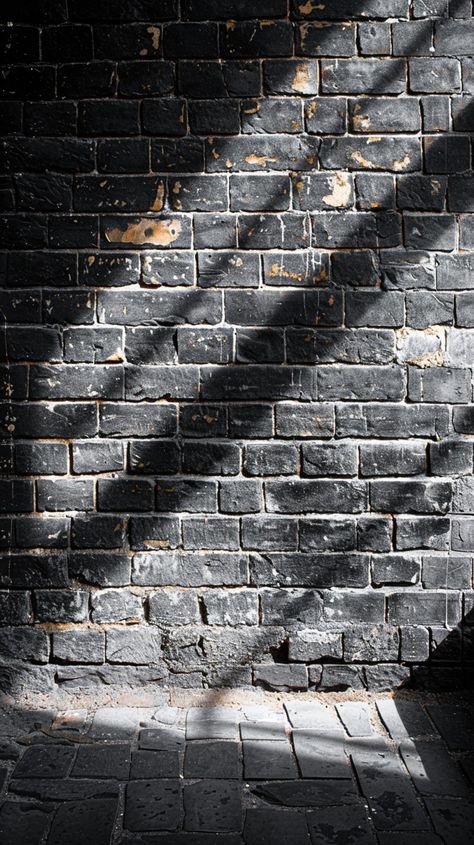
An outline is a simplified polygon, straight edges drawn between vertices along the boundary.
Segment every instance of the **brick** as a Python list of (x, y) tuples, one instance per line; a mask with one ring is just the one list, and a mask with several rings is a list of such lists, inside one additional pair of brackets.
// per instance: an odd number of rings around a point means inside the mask
[(270, 512), (283, 513), (305, 513), (310, 511), (321, 512), (329, 511), (344, 513), (353, 513), (363, 510), (366, 500), (366, 485), (362, 482), (334, 481), (318, 481), (303, 480), (299, 481), (269, 481), (265, 483), (267, 508)]
[(371, 483), (371, 489), (370, 496), (372, 505), (376, 510), (402, 513), (406, 510), (416, 513), (446, 513), (449, 507), (451, 499), (451, 484), (447, 482), (427, 481), (376, 481)]
[(392, 133), (412, 131), (419, 131), (421, 127), (420, 113), (418, 103), (412, 99), (376, 98), (372, 99), (365, 97), (350, 102), (350, 117), (352, 130), (357, 133)]
[(236, 22), (234, 26), (221, 29), (221, 56), (228, 58), (240, 58), (249, 57), (256, 58), (278, 56), (291, 56), (293, 51), (293, 35), (291, 23), (283, 20), (273, 20), (270, 25), (263, 21), (255, 21)]
[(351, 57), (355, 51), (355, 45), (356, 27), (351, 23), (341, 23), (324, 23), (302, 24), (297, 32), (297, 53), (306, 56), (334, 56)]
[[(239, 105), (238, 100), (220, 99), (218, 100), (199, 100), (188, 102), (189, 124), (192, 132), (199, 135), (229, 135), (238, 134), (240, 127), (240, 116)], [(161, 130), (158, 134), (163, 134)]]
[(407, 137), (375, 136), (373, 141), (371, 137), (349, 137), (337, 139), (323, 139), (321, 149), (320, 159), (324, 168), (333, 169), (345, 168), (352, 170), (387, 170), (395, 172), (405, 172), (421, 170), (421, 155), (420, 144), (417, 138)]
[(414, 58), (409, 60), (408, 64), (409, 74), (409, 87), (411, 92), (416, 93), (455, 93), (460, 91), (461, 83), (459, 62), (455, 59), (438, 59), (434, 58), (428, 59), (423, 58), (421, 59)]
[(211, 171), (238, 172), (236, 171), (289, 170), (304, 171), (313, 169), (318, 153), (320, 142), (318, 138), (297, 136), (283, 137), (276, 134), (271, 136), (261, 135), (250, 136), (246, 135), (229, 139), (208, 139), (205, 147), (207, 169)]
[(149, 168), (149, 144), (146, 138), (133, 138), (125, 139), (115, 138), (97, 141), (97, 160), (99, 172), (110, 173), (140, 173), (147, 172)]
[(268, 94), (313, 95), (318, 93), (318, 63), (314, 61), (287, 59), (288, 60), (269, 59), (263, 62), (263, 79), (264, 93)]
[(327, 94), (339, 94), (343, 93), (352, 94), (398, 94), (403, 92), (405, 87), (404, 68), (404, 62), (398, 59), (384, 59), (380, 60), (366, 59), (337, 59), (335, 60), (322, 60), (321, 67), (322, 93)]
[(78, 99), (111, 97), (116, 94), (117, 80), (116, 66), (113, 62), (99, 61), (58, 65), (57, 77), (58, 93), (61, 98), (70, 99)]
[(95, 26), (93, 31), (95, 56), (99, 59), (122, 59), (157, 58), (161, 53), (161, 29), (157, 26), (149, 26), (142, 24), (132, 25), (128, 24), (102, 25)]

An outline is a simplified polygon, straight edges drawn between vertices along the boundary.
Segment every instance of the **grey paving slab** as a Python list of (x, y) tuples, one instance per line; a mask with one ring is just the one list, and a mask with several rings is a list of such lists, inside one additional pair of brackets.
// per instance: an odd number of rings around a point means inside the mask
[(246, 721), (240, 723), (240, 733), (242, 740), (286, 740), (285, 722), (255, 721)]
[(242, 836), (238, 833), (227, 833), (222, 834), (216, 833), (177, 832), (170, 834), (159, 834), (153, 837), (146, 835), (141, 835), (126, 833), (117, 839), (117, 845), (243, 845), (243, 841)]
[(299, 769), (303, 778), (337, 778), (350, 779), (352, 775), (349, 759), (345, 751), (344, 741), (342, 731), (333, 733), (307, 729), (295, 729), (292, 733), (292, 738)]
[(238, 708), (222, 705), (218, 705), (208, 707), (204, 706), (200, 707), (192, 707), (188, 708), (186, 716), (186, 723), (208, 721), (212, 721), (216, 724), (220, 722), (226, 723), (231, 722), (237, 723), (241, 719), (242, 711)]
[(263, 721), (273, 723), (287, 723), (287, 718), (286, 711), (282, 708), (277, 710), (265, 705), (246, 705), (242, 707), (241, 718), (251, 722)]
[(413, 786), (403, 770), (400, 760), (393, 750), (379, 742), (372, 749), (369, 742), (364, 746), (352, 747), (351, 756), (356, 769), (358, 780), (364, 796), (369, 804), (374, 825), (377, 830), (430, 830), (429, 819), (417, 797)]
[(276, 740), (249, 740), (243, 742), (244, 776), (248, 780), (298, 778), (298, 770), (290, 742), (286, 738), (284, 741)]
[(119, 786), (117, 781), (107, 781), (88, 779), (29, 779), (11, 780), (9, 787), (9, 792), (17, 795), (34, 798), (43, 801), (74, 801), (79, 799), (113, 797), (118, 796)]
[(39, 845), (52, 819), (51, 808), (44, 809), (30, 803), (7, 801), (0, 807), (0, 842), (10, 845)]
[(201, 742), (194, 741), (187, 744), (184, 761), (184, 777), (189, 778), (234, 779), (242, 778), (242, 766), (240, 748), (240, 743), (229, 741), (212, 740)]
[(140, 721), (140, 710), (131, 708), (109, 707), (105, 707), (97, 710), (94, 714), (90, 731), (90, 736), (96, 738), (113, 741), (114, 740), (125, 740), (134, 738), (137, 732)]
[(211, 719), (205, 720), (195, 720), (186, 722), (186, 740), (225, 739), (238, 739), (239, 733), (238, 722), (233, 720), (220, 720), (215, 722)]
[(130, 779), (178, 778), (180, 774), (180, 764), (178, 752), (174, 750), (139, 750), (132, 753), (130, 773)]
[(363, 702), (355, 701), (336, 703), (336, 710), (348, 734), (353, 737), (364, 736), (371, 736), (374, 732), (370, 717), (370, 707)]
[(432, 798), (427, 798), (426, 803), (435, 831), (442, 839), (446, 845), (467, 845), (474, 840), (474, 803), (469, 803), (462, 799)]
[(270, 782), (259, 784), (253, 787), (252, 792), (257, 796), (273, 803), (289, 807), (311, 807), (340, 806), (351, 804), (360, 803), (361, 799), (354, 781), (333, 779), (317, 779), (315, 780)]
[(154, 779), (131, 781), (126, 788), (124, 827), (132, 831), (147, 831), (174, 830), (178, 828), (180, 817), (181, 785), (178, 779), (162, 780)]
[(297, 701), (293, 700), (290, 702), (285, 702), (285, 708), (291, 725), (295, 728), (307, 728), (333, 732), (338, 730), (342, 733), (342, 729), (336, 714), (334, 707), (325, 705), (317, 701)]
[(472, 793), (467, 781), (456, 762), (454, 761), (440, 741), (414, 740), (407, 740), (401, 744), (400, 749), (404, 761), (413, 782), (418, 791), (425, 795), (439, 795), (468, 798)]
[(151, 721), (166, 725), (174, 725), (177, 721), (180, 714), (179, 708), (175, 707), (171, 707), (167, 705), (163, 705), (163, 706), (159, 708), (153, 713)]
[(141, 730), (139, 734), (139, 748), (150, 750), (178, 750), (184, 748), (185, 742), (184, 732), (178, 730), (173, 728), (152, 728)]
[(307, 817), (311, 838), (312, 845), (377, 845), (377, 841), (369, 820), (367, 810), (364, 806), (352, 806), (345, 808), (343, 813), (339, 808), (328, 808), (312, 812), (308, 812)]
[(111, 778), (122, 780), (128, 779), (130, 763), (130, 745), (118, 745), (96, 745), (82, 746), (77, 749), (77, 756), (71, 773), (71, 777), (88, 778), (100, 778), (104, 779)]
[(379, 845), (443, 845), (443, 841), (438, 836), (432, 832), (418, 832), (413, 834), (396, 832), (397, 833), (378, 833), (378, 839)]
[(474, 712), (468, 707), (450, 704), (429, 704), (427, 708), (429, 714), (446, 743), (451, 751), (474, 751)]
[(436, 734), (436, 731), (428, 717), (418, 701), (414, 702), (397, 699), (388, 698), (377, 700), (376, 705), (381, 719), (390, 735), (394, 739), (402, 739)]
[(37, 745), (26, 749), (15, 768), (14, 773), (15, 778), (21, 778), (25, 777), (30, 778), (61, 778), (67, 776), (71, 768), (77, 749), (62, 745)]
[(0, 760), (15, 760), (19, 758), (21, 752), (20, 748), (14, 741), (9, 738), (5, 739), (0, 739)]
[(241, 785), (233, 780), (213, 780), (207, 779), (184, 785), (184, 829), (188, 831), (227, 832), (240, 831), (242, 827), (242, 814)]
[(471, 754), (466, 757), (460, 760), (460, 766), (464, 774), (467, 778), (471, 785), (474, 786), (474, 754)]
[(72, 730), (80, 732), (85, 731), (90, 715), (86, 709), (81, 709), (61, 711), (57, 713), (52, 723), (52, 729), (59, 731), (65, 730), (68, 731)]
[(245, 845), (276, 845), (276, 843), (285, 843), (285, 845), (310, 845), (309, 832), (305, 814), (292, 811), (253, 808), (247, 810), (243, 834)]
[(109, 845), (113, 829), (118, 803), (116, 799), (90, 799), (92, 800), (70, 802), (60, 805), (55, 814), (47, 840), (48, 845), (84, 845), (84, 843), (94, 843), (94, 845)]

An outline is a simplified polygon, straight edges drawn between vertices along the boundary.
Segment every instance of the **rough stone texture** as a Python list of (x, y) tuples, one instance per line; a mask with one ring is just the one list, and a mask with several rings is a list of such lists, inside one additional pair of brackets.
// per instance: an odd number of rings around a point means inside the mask
[[(473, 455), (472, 368), (474, 364), (474, 210), (471, 142), (474, 86), (473, 10), (471, 0), (340, 0), (333, 2), (222, 0), (129, 0), (120, 4), (46, 0), (7, 6), (0, 30), (5, 66), (1, 74), (0, 291), (0, 685), (8, 695), (81, 689), (252, 686), (273, 691), (384, 688), (439, 682), (439, 666), (450, 664), (457, 684), (468, 683), (473, 659)], [(274, 823), (256, 814), (246, 824), (251, 840)], [(140, 814), (131, 790), (126, 817), (133, 826)], [(368, 730), (366, 719), (344, 710), (355, 731)], [(315, 841), (332, 816), (326, 822), (310, 818), (308, 831)], [(141, 756), (133, 771), (148, 773), (154, 758)], [(147, 773), (157, 806), (167, 802)], [(31, 815), (31, 829), (41, 835), (43, 817)], [(82, 820), (83, 807), (77, 798), (70, 819)], [(27, 818), (18, 804), (6, 813)]]

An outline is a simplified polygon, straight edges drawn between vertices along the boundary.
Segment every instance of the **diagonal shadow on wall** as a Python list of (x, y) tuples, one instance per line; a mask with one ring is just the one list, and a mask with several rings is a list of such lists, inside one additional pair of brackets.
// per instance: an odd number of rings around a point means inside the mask
[[(304, 147), (295, 158), (293, 189), (295, 198), (302, 190), (304, 199), (295, 200), (302, 210), (292, 218), (298, 221), (299, 230), (286, 229), (285, 212), (275, 210), (287, 201), (280, 193), (267, 196), (263, 207), (250, 217), (251, 212), (244, 211), (241, 216), (245, 222), (237, 244), (235, 237), (235, 225), (225, 228), (221, 223), (217, 236), (211, 218), (206, 218), (203, 239), (219, 238), (217, 245), (223, 249), (204, 257), (202, 270), (199, 266), (199, 287), (212, 289), (208, 292), (184, 291), (181, 299), (176, 297), (175, 306), (168, 316), (152, 315), (149, 319), (140, 313), (133, 320), (140, 327), (159, 325), (162, 329), (149, 340), (143, 339), (134, 352), (141, 364), (127, 367), (125, 388), (131, 401), (138, 401), (137, 408), (141, 410), (159, 403), (160, 410), (180, 404), (179, 426), (175, 432), (171, 421), (164, 447), (158, 440), (144, 438), (138, 449), (131, 448), (127, 473), (118, 473), (126, 484), (114, 480), (109, 489), (110, 498), (128, 497), (130, 504), (136, 491), (139, 498), (148, 488), (152, 496), (152, 483), (142, 477), (149, 474), (163, 477), (161, 483), (166, 492), (158, 506), (161, 515), (170, 516), (170, 520), (155, 528), (156, 536), (146, 538), (133, 550), (144, 566), (151, 565), (150, 585), (136, 576), (135, 584), (145, 584), (139, 595), (147, 593), (146, 586), (156, 586), (167, 580), (176, 560), (174, 553), (155, 551), (161, 546), (177, 544), (162, 534), (173, 529), (174, 514), (189, 510), (191, 496), (196, 494), (186, 482), (180, 486), (170, 482), (174, 473), (163, 475), (162, 465), (168, 465), (176, 445), (184, 445), (191, 477), (203, 474), (212, 476), (232, 454), (233, 442), (257, 434), (261, 440), (266, 436), (271, 402), (302, 401), (299, 410), (312, 407), (306, 403), (322, 394), (321, 410), (331, 395), (331, 374), (328, 368), (352, 360), (354, 345), (359, 356), (358, 366), (376, 361), (382, 366), (390, 365), (390, 378), (398, 378), (397, 365), (393, 365), (393, 351), (387, 356), (383, 330), (378, 331), (376, 318), (366, 316), (382, 304), (384, 294), (403, 288), (407, 278), (415, 283), (431, 274), (434, 251), (442, 244), (446, 219), (437, 200), (432, 197), (433, 207), (425, 205), (425, 197), (421, 198), (422, 211), (431, 211), (431, 232), (423, 231), (423, 249), (397, 249), (401, 244), (401, 221), (391, 207), (392, 197), (383, 193), (377, 200), (383, 211), (365, 211), (364, 205), (355, 213), (345, 213), (345, 203), (325, 217), (311, 218), (313, 197), (305, 174), (311, 175), (317, 160)], [(223, 686), (250, 682), (250, 663), (272, 660), (284, 663), (288, 661), (288, 619), (295, 619), (297, 629), (311, 619), (313, 624), (329, 627), (323, 618), (314, 622), (315, 607), (321, 613), (331, 587), (344, 586), (348, 552), (358, 553), (362, 548), (327, 551), (321, 525), (318, 551), (301, 555), (302, 562), (313, 565), (309, 576), (301, 573), (283, 610), (275, 611), (276, 621), (255, 638), (250, 631), (241, 638), (242, 652), (231, 667), (228, 660), (234, 661), (235, 640), (231, 637), (226, 652), (220, 654), (217, 668), (206, 675), (205, 684)], [(44, 425), (42, 437), (47, 436), (47, 423), (41, 423), (38, 410), (40, 398), (65, 399), (64, 389), (67, 397), (67, 365), (55, 385), (54, 380), (61, 364), (56, 361), (56, 322), (52, 321), (41, 337), (40, 361), (51, 360), (51, 365), (32, 365), (29, 376), (29, 396), (25, 392), (24, 374), (26, 370), (21, 351), (21, 333), (15, 328), (15, 337), (5, 328), (7, 371), (7, 403), (6, 430), (13, 436), (4, 453), (7, 464), (15, 435), (26, 439), (38, 437), (38, 426)], [(197, 303), (199, 297), (206, 303), (208, 314), (211, 303), (217, 303), (221, 296), (217, 291), (229, 281), (229, 262), (235, 262), (235, 255), (255, 255), (249, 250), (251, 246), (264, 252), (263, 265), (267, 284), (283, 285), (284, 292), (275, 298), (268, 290), (267, 297), (277, 301), (262, 308), (253, 288), (247, 290), (247, 304), (244, 309), (237, 309), (231, 288), (225, 288), (229, 311), (238, 310), (235, 324), (244, 326), (237, 348), (237, 359), (228, 354), (229, 333), (212, 326), (205, 341), (199, 341), (190, 328), (187, 333), (176, 328), (176, 323), (188, 326), (202, 323), (203, 310)], [(84, 590), (84, 585), (111, 587), (127, 583), (109, 572), (104, 576), (105, 559), (100, 559), (100, 569), (95, 571), (91, 554), (79, 549), (71, 551), (41, 552), (42, 561), (32, 575), (19, 573), (19, 558), (17, 554), (7, 555), (2, 564), (3, 586), (20, 589), (43, 588)], [(162, 175), (154, 175), (147, 183), (146, 191), (153, 187), (152, 201), (167, 204), (154, 216), (147, 212), (151, 205), (148, 194), (144, 205), (140, 206), (140, 198), (133, 200), (133, 212), (147, 213), (146, 220), (150, 222), (151, 232), (139, 230), (141, 238), (154, 236), (156, 220), (162, 238), (161, 220), (177, 220), (183, 227), (185, 218), (179, 217), (188, 191), (193, 192), (193, 181), (196, 185), (200, 177), (190, 169), (185, 172), (169, 161)], [(201, 596), (196, 628), (184, 629), (184, 640), (175, 629), (168, 635), (164, 625), (165, 648), (174, 672), (178, 666), (185, 651), (190, 657), (185, 674), (190, 683), (195, 683), (197, 674), (206, 666), (216, 642), (206, 641), (200, 623), (208, 621), (206, 602)], [(115, 206), (121, 203), (113, 193), (110, 200), (105, 199), (96, 181), (97, 196), (92, 191), (92, 198), (110, 218), (114, 210), (113, 221), (103, 220), (102, 255), (123, 246), (129, 251), (130, 241), (123, 242), (123, 233), (136, 233), (140, 223), (125, 216), (130, 211), (128, 207), (119, 215)], [(284, 567), (290, 563), (290, 555), (279, 549), (261, 549), (257, 540), (255, 549), (250, 542), (243, 556), (250, 554), (254, 587), (279, 586)], [(344, 145), (345, 135), (333, 140), (329, 146), (325, 140), (320, 142), (317, 133), (306, 136), (311, 152), (322, 157), (328, 170), (334, 170), (334, 176), (326, 174), (325, 197), (335, 193), (338, 178), (348, 179), (353, 165), (348, 161), (348, 170), (332, 164), (334, 151)], [(142, 265), (141, 286), (154, 285), (157, 272), (159, 281), (166, 282), (170, 264), (164, 252), (153, 250), (154, 243), (145, 241), (143, 245), (146, 256)], [(373, 384), (362, 378), (358, 388), (351, 385), (346, 401), (388, 400), (397, 401), (399, 397), (398, 383)], [(127, 274), (139, 260), (135, 252), (132, 264), (112, 278), (114, 285), (125, 283), (124, 288), (98, 291), (99, 311), (109, 323), (108, 316), (121, 298), (128, 298)], [(107, 402), (119, 400), (121, 361), (113, 365), (106, 365), (101, 372), (100, 397), (99, 403), (107, 415)], [(58, 663), (55, 668), (65, 683), (85, 683), (89, 677), (100, 677), (107, 682), (115, 676), (120, 678), (121, 673), (102, 668), (80, 667), (72, 670)], [(470, 628), (464, 623), (461, 651), (456, 652), (453, 644), (459, 637), (458, 629), (435, 651), (439, 661), (442, 654), (449, 663), (466, 662)], [(205, 374), (199, 398), (189, 383), (180, 383), (173, 366), (178, 360), (191, 366), (201, 366)], [(228, 172), (218, 169), (226, 159), (233, 140), (223, 136), (212, 140), (209, 160), (213, 173)], [(36, 170), (37, 164), (29, 162), (24, 150), (16, 142), (10, 143), (6, 169), (21, 170), (20, 161)], [(99, 537), (94, 547), (116, 549), (108, 553), (110, 567), (118, 573), (125, 559), (129, 560), (129, 551), (122, 552)], [(74, 420), (80, 420), (82, 410), (91, 404), (88, 385), (83, 393), (71, 398), (78, 399), (66, 441), (77, 434)], [(37, 527), (34, 520), (28, 518), (21, 521), (22, 542), (26, 548), (34, 546)], [(91, 293), (88, 289), (81, 306), (80, 297), (74, 301), (75, 316), (74, 323), (79, 325), (90, 312)], [(448, 134), (441, 134), (432, 140), (430, 149), (433, 159), (446, 157)], [(200, 437), (210, 424), (216, 424), (218, 448), (204, 449)], [(272, 155), (252, 153), (259, 161), (247, 162), (245, 166), (260, 172), (263, 158), (274, 174), (276, 164)], [(365, 556), (359, 555), (366, 575), (359, 575), (356, 587), (368, 586), (369, 554), (380, 550), (368, 548)], [(258, 134), (258, 130), (246, 136), (255, 149), (266, 148), (270, 136)], [(432, 438), (448, 434), (436, 418), (438, 407), (433, 403), (429, 409), (436, 415)], [(78, 526), (87, 534), (86, 523), (93, 523), (94, 515), (92, 507), (83, 517), (77, 517)], [(166, 675), (165, 668), (159, 660), (147, 678), (163, 679)], [(312, 430), (312, 436), (332, 437), (334, 421), (328, 422), (326, 416), (324, 432)], [(218, 214), (212, 198), (196, 199), (209, 214)], [(266, 569), (279, 563), (280, 571), (275, 580), (267, 584)], [(21, 257), (18, 262), (33, 275), (39, 259), (37, 254), (29, 264)], [(322, 249), (322, 255), (313, 255), (308, 261), (308, 247), (311, 228), (316, 250)], [(288, 524), (284, 512), (279, 515), (264, 516), (266, 521), (277, 519), (280, 531)], [(55, 291), (47, 288), (43, 291), (44, 315), (48, 314), (48, 300), (54, 299)], [(17, 273), (16, 252), (8, 258), (7, 275)], [(173, 148), (179, 162), (179, 141), (163, 141), (162, 150)], [(248, 50), (244, 50), (243, 64), (256, 61), (251, 42)], [(191, 545), (186, 555), (190, 568), (200, 551)], [(92, 251), (87, 246), (80, 254), (81, 267), (87, 265)], [(359, 670), (352, 667), (347, 683), (360, 683)], [(223, 429), (218, 429), (223, 417), (213, 416), (223, 402), (226, 421)], [(323, 559), (336, 571), (333, 581), (328, 581)], [(10, 616), (4, 617), (7, 624), (19, 622), (14, 605)], [(336, 251), (331, 251), (331, 282), (327, 283), (329, 263), (326, 250), (334, 246)], [(467, 127), (472, 117), (472, 107), (468, 105), (463, 113)], [(346, 328), (342, 327), (342, 297), (346, 300)], [(169, 370), (147, 371), (147, 364), (154, 366), (164, 364)], [(165, 485), (178, 488), (171, 503)], [(199, 584), (190, 584), (191, 595), (196, 602)], [(120, 420), (115, 431), (111, 419), (109, 433), (123, 433)], [(52, 620), (44, 623), (44, 630), (56, 631), (56, 626)], [(341, 219), (345, 222), (337, 244), (333, 230), (338, 233)], [(455, 610), (449, 620), (450, 625), (461, 621)], [(161, 181), (168, 180), (168, 193), (161, 194)], [(337, 436), (343, 437), (344, 427), (338, 418)], [(10, 669), (5, 669), (5, 683), (12, 683)], [(415, 44), (407, 46), (407, 55), (416, 53)], [(119, 239), (111, 244), (108, 239), (112, 230)], [(281, 88), (288, 85), (282, 66)], [(66, 322), (65, 333), (71, 337), (74, 330)], [(258, 282), (259, 268), (254, 277), (248, 276), (252, 284)], [(447, 628), (438, 625), (440, 641)], [(390, 591), (390, 580), (382, 585), (381, 590)], [(113, 185), (114, 177), (107, 174), (103, 179)], [(226, 640), (220, 628), (215, 640)], [(413, 231), (409, 244), (416, 244), (417, 236)], [(309, 109), (314, 98), (308, 94), (306, 98)], [(46, 161), (45, 171), (50, 172), (55, 169)], [(257, 127), (249, 116), (249, 126), (253, 131)], [(178, 181), (187, 185), (181, 195), (182, 185), (176, 190)], [(159, 141), (152, 140), (153, 144), (159, 155)], [(195, 61), (191, 44), (189, 62)], [(320, 47), (324, 55), (324, 29)], [(170, 236), (169, 224), (165, 222), (165, 233)], [(294, 394), (289, 394), (289, 384), (294, 384)], [(420, 210), (414, 201), (414, 207), (407, 206), (408, 210)], [(100, 264), (100, 252), (92, 255)], [(121, 517), (112, 507), (110, 515)], [(284, 331), (286, 335), (286, 358), (283, 340)], [(171, 676), (176, 682), (180, 682), (179, 674)], [(437, 181), (444, 183), (444, 176), (436, 176)], [(34, 243), (34, 234), (29, 247), (26, 241), (27, 252)], [(309, 200), (304, 200), (305, 188), (309, 194)], [(94, 268), (92, 262), (89, 267), (93, 279)], [(195, 147), (208, 143), (204, 138)], [(333, 389), (337, 397), (340, 384)], [(242, 202), (251, 202), (251, 197), (245, 197)], [(238, 586), (242, 582), (238, 581), (227, 586)], [(135, 513), (144, 513), (140, 505)], [(13, 319), (20, 322), (18, 311)], [(263, 524), (257, 527), (261, 533), (264, 529)], [(121, 544), (123, 535), (119, 531), (118, 536)], [(436, 646), (436, 633), (431, 642)], [(58, 541), (60, 550), (63, 543), (62, 538)], [(217, 317), (211, 320), (218, 327)], [(149, 295), (158, 302), (155, 293)], [(15, 549), (19, 547), (17, 533)], [(294, 290), (288, 282), (295, 282)], [(54, 389), (61, 395), (54, 397)], [(181, 652), (173, 651), (179, 645)], [(328, 28), (328, 40), (332, 31)], [(47, 349), (48, 339), (52, 346)]]

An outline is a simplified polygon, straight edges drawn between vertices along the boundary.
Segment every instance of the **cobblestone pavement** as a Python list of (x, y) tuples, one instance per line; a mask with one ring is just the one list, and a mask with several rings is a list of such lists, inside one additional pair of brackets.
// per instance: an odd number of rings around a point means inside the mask
[(0, 743), (0, 845), (182, 845), (317, 845), (324, 843), (375, 845), (467, 845), (474, 838), (474, 706), (467, 699), (374, 698), (366, 700), (337, 700), (327, 704), (320, 700), (287, 696), (252, 704), (153, 708), (101, 707), (95, 710), (3, 710), (0, 715), (1, 738)]

